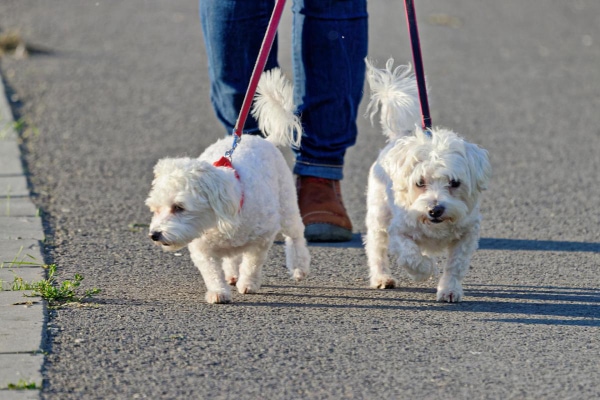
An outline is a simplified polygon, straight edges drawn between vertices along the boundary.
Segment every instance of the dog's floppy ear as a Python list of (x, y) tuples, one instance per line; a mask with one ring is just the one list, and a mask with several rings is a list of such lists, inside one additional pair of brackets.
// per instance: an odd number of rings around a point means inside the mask
[(191, 172), (194, 177), (193, 182), (190, 183), (196, 192), (207, 199), (210, 206), (215, 213), (219, 231), (230, 236), (239, 223), (239, 218), (240, 194), (236, 192), (236, 189), (226, 177), (225, 173), (206, 161), (198, 161), (193, 163)]
[[(183, 171), (187, 165), (189, 165), (192, 161), (192, 159), (188, 157), (182, 158), (164, 158), (159, 160), (154, 167), (153, 171), (155, 179), (161, 176), (166, 175), (173, 175), (176, 171)], [(181, 173), (178, 175), (182, 175), (182, 172)]]
[(394, 191), (399, 192), (406, 192), (411, 184), (410, 177), (417, 164), (423, 160), (423, 152), (427, 150), (426, 147), (420, 145), (423, 141), (419, 136), (405, 136), (398, 139), (393, 147), (389, 151), (386, 157), (382, 161), (382, 165), (389, 174), (392, 181)]
[(484, 149), (475, 144), (471, 143), (465, 142), (466, 150), (466, 155), (471, 168), (472, 178), (474, 185), (479, 192), (487, 189), (489, 180), (490, 180), (492, 171), (490, 162), (489, 161), (488, 152)]
[(162, 175), (167, 171), (171, 169), (170, 167), (173, 163), (174, 160), (169, 158), (163, 158), (165, 159), (160, 159), (155, 165), (153, 171), (154, 175), (154, 179)]

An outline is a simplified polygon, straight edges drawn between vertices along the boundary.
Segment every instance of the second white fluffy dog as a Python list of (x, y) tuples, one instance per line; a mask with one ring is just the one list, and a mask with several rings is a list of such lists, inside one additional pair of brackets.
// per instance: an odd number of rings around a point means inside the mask
[(416, 81), (409, 67), (393, 67), (393, 60), (389, 59), (385, 69), (377, 69), (367, 62), (367, 77), (372, 92), (369, 107), (371, 118), (381, 109), (380, 120), (384, 133), (389, 137), (389, 143), (382, 151), (370, 170), (367, 200), (367, 233), (365, 242), (370, 272), (370, 285), (375, 288), (394, 288), (396, 284), (389, 267), (388, 252), (395, 257), (398, 265), (405, 268), (410, 277), (420, 282), (429, 279), (437, 271), (433, 256), (445, 252), (447, 257), (437, 289), (437, 301), (458, 302), (463, 298), (462, 281), (468, 271), (471, 257), (478, 246), (481, 219), (480, 210), (481, 193), (487, 186), (491, 173), (491, 168), (486, 150), (464, 140), (452, 131), (445, 129), (433, 129), (430, 134), (419, 127), (420, 113)]
[(231, 138), (222, 139), (206, 149), (198, 159), (184, 158), (168, 158), (160, 160), (155, 167), (152, 188), (146, 203), (154, 214), (150, 226), (149, 237), (166, 251), (175, 251), (187, 245), (194, 263), (201, 273), (207, 289), (206, 300), (210, 303), (226, 303), (231, 301), (230, 285), (235, 285), (240, 293), (257, 293), (262, 283), (262, 268), (276, 235), (280, 232), (285, 236), (286, 263), (291, 276), (298, 281), (309, 273), (310, 257), (304, 237), (304, 228), (297, 204), (296, 192), (292, 174), (282, 154), (274, 145), (299, 145), (301, 125), (293, 114), (292, 89), (279, 70), (275, 69), (263, 74), (257, 92), (253, 113), (257, 118), (262, 132), (268, 135), (267, 140), (246, 134), (234, 153), (232, 165), (213, 164), (220, 159), (231, 146)]

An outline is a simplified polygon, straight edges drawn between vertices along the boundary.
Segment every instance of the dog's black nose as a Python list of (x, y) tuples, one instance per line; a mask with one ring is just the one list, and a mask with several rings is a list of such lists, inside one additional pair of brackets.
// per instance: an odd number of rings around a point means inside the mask
[(429, 216), (432, 218), (436, 219), (442, 216), (445, 210), (445, 207), (441, 205), (436, 205), (428, 211)]
[(155, 242), (160, 240), (162, 236), (162, 233), (159, 231), (154, 231), (150, 233), (149, 236), (151, 239), (151, 240), (155, 241)]

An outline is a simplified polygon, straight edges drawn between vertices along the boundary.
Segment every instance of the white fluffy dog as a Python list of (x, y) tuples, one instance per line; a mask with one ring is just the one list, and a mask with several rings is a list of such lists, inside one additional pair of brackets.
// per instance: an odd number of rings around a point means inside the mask
[(446, 252), (447, 260), (437, 287), (437, 301), (460, 302), (463, 296), (462, 281), (468, 271), (471, 257), (478, 246), (481, 219), (480, 210), (480, 194), (487, 186), (491, 173), (491, 167), (485, 150), (462, 139), (451, 130), (437, 128), (427, 133), (417, 126), (420, 121), (420, 111), (416, 81), (409, 66), (393, 67), (393, 59), (389, 59), (385, 69), (377, 69), (367, 61), (367, 77), (371, 90), (369, 109), (371, 120), (380, 108), (380, 122), (389, 142), (371, 168), (368, 183), (365, 245), (370, 271), (370, 283), (373, 288), (394, 288), (397, 282), (391, 275), (387, 250), (415, 281), (425, 281), (438, 272), (433, 255)]
[(194, 263), (200, 271), (207, 289), (206, 297), (207, 303), (226, 303), (231, 301), (230, 285), (235, 285), (240, 293), (257, 293), (262, 283), (261, 271), (269, 250), (279, 232), (284, 235), (287, 268), (294, 279), (300, 280), (309, 273), (310, 257), (304, 237), (304, 228), (297, 204), (296, 191), (292, 174), (282, 154), (274, 145), (299, 145), (302, 127), (292, 111), (292, 86), (284, 78), (279, 69), (264, 73), (259, 84), (253, 110), (262, 132), (269, 135), (266, 139), (245, 134), (233, 155), (232, 166), (223, 156), (231, 147), (232, 138), (222, 139), (207, 148), (198, 159), (184, 158), (168, 158), (160, 160), (154, 168), (155, 177), (146, 204), (154, 214), (149, 229), (149, 237), (166, 251), (175, 251), (187, 245)]

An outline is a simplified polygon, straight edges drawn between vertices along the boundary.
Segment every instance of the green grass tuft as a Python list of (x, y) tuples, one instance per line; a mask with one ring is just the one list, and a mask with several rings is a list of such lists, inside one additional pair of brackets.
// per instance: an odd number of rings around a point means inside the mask
[(36, 383), (34, 382), (30, 382), (23, 380), (19, 380), (16, 384), (14, 383), (9, 383), (6, 387), (10, 390), (32, 390), (41, 389), (41, 387), (38, 387)]

